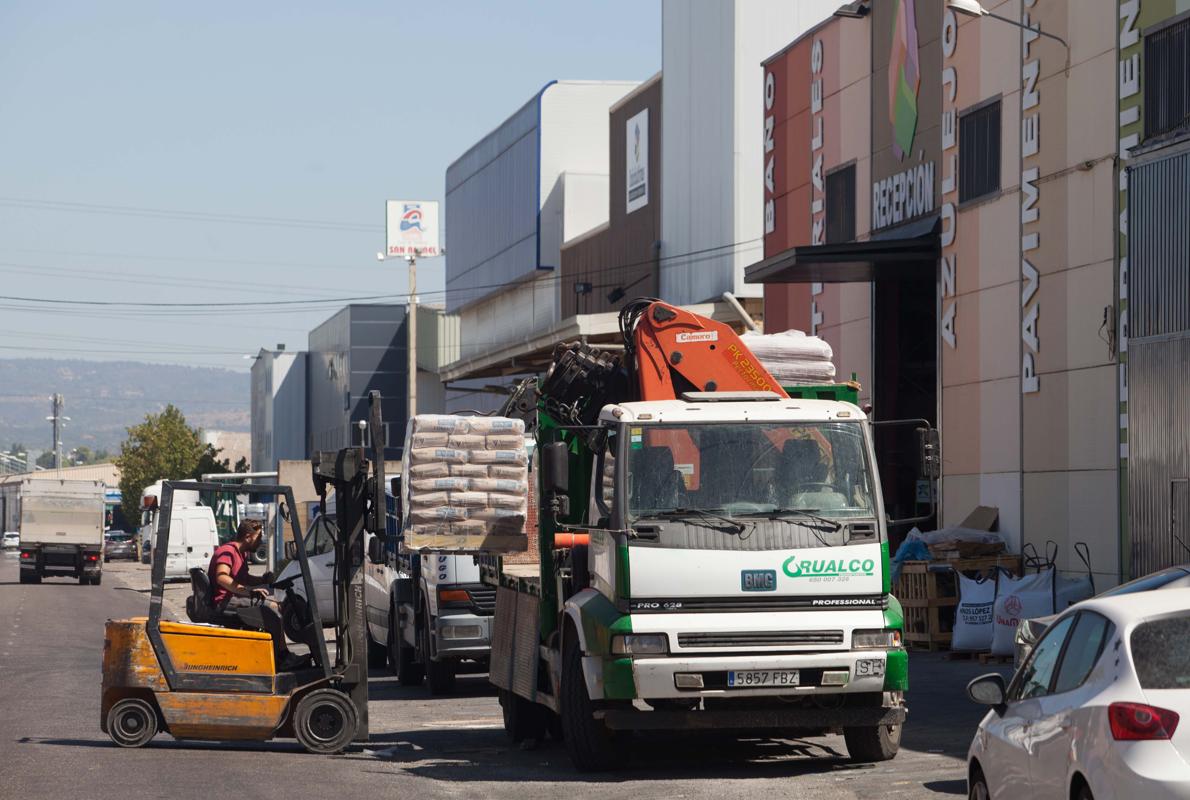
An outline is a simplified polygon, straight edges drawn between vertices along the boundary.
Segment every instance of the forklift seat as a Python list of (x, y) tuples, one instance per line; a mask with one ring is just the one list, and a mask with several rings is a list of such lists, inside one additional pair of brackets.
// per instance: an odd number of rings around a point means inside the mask
[(213, 624), (231, 628), (242, 629), (246, 627), (236, 612), (228, 612), (216, 610), (211, 603), (211, 583), (204, 569), (197, 567), (189, 569), (192, 589), (192, 595), (186, 599), (186, 612), (190, 621), (201, 624)]

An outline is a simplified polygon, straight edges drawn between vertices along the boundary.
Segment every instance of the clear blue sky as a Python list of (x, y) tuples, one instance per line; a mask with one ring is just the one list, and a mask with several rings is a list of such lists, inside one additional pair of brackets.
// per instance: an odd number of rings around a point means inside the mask
[[(660, 69), (660, 3), (656, 0), (464, 2), (57, 2), (6, 0), (0, 7), (0, 296), (132, 302), (130, 307), (48, 307), (0, 298), (0, 357), (132, 359), (247, 369), (243, 355), (280, 342), (301, 350), (309, 330), (334, 312), (331, 305), (295, 312), (276, 307), (172, 310), (154, 306), (164, 302), (246, 302), (391, 294), (406, 291), (405, 263), (375, 261), (383, 245), (383, 203), (386, 198), (442, 199), (445, 167), (552, 79), (645, 79)], [(441, 258), (419, 262), (419, 287), (424, 301), (441, 300)]]

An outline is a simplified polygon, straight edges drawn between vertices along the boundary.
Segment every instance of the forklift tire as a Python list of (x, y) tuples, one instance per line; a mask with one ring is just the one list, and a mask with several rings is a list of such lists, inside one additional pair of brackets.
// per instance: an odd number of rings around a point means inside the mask
[(555, 716), (546, 708), (523, 698), (508, 690), (500, 689), (498, 695), (501, 707), (505, 732), (513, 744), (519, 744), (526, 740), (540, 741), (544, 739), (547, 731), (548, 716)]
[(296, 705), (293, 722), (295, 737), (310, 752), (324, 754), (334, 754), (342, 751), (354, 738), (359, 720), (354, 705), (346, 694), (337, 690), (324, 688), (315, 690), (303, 696)]
[(421, 666), (415, 662), (415, 651), (405, 643), (397, 624), (397, 615), (395, 609), (390, 606), (389, 619), (389, 640), (388, 645), (390, 669), (396, 677), (400, 685), (406, 687), (417, 686), (422, 683), (424, 676), (424, 671)]
[(623, 736), (605, 726), (603, 722), (594, 717), (596, 706), (588, 694), (582, 667), (582, 656), (577, 636), (567, 636), (564, 648), (559, 706), (565, 746), (575, 767), (580, 771), (605, 771), (625, 764), (628, 753)]
[(447, 694), (454, 690), (456, 674), (454, 662), (448, 660), (434, 661), (431, 656), (429, 626), (428, 622), (420, 628), (422, 644), (421, 648), (426, 679), (431, 695), (438, 696)]
[(128, 748), (143, 747), (157, 734), (158, 724), (157, 712), (151, 704), (142, 698), (130, 697), (121, 700), (114, 704), (107, 714), (107, 729), (112, 740), (119, 746)]

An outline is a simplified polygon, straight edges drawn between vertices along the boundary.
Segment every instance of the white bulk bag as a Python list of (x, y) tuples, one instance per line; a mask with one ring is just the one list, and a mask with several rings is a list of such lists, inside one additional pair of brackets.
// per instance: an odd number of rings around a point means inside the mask
[(959, 601), (957, 606), (951, 646), (953, 650), (974, 651), (986, 651), (991, 648), (993, 636), (993, 610), (996, 598), (997, 581), (994, 576), (981, 579), (972, 579), (958, 572)]
[(1054, 613), (1054, 588), (1055, 570), (1050, 566), (1038, 573), (1026, 575), (1022, 577), (1003, 576), (999, 579), (994, 607), (993, 634), (991, 652), (995, 655), (1012, 655), (1014, 651), (1014, 636), (1020, 620), (1044, 616)]

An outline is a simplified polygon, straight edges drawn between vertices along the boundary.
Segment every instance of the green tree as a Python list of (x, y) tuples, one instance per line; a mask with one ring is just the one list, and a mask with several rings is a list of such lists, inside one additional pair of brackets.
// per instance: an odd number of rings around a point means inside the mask
[(146, 415), (145, 422), (127, 429), (127, 436), (115, 461), (121, 472), (122, 511), (127, 519), (140, 519), (139, 505), (143, 490), (157, 480), (194, 478), (201, 474), (204, 457), (210, 453), (212, 460), (217, 453), (201, 442), (199, 431), (189, 426), (180, 410), (170, 404), (159, 414)]

